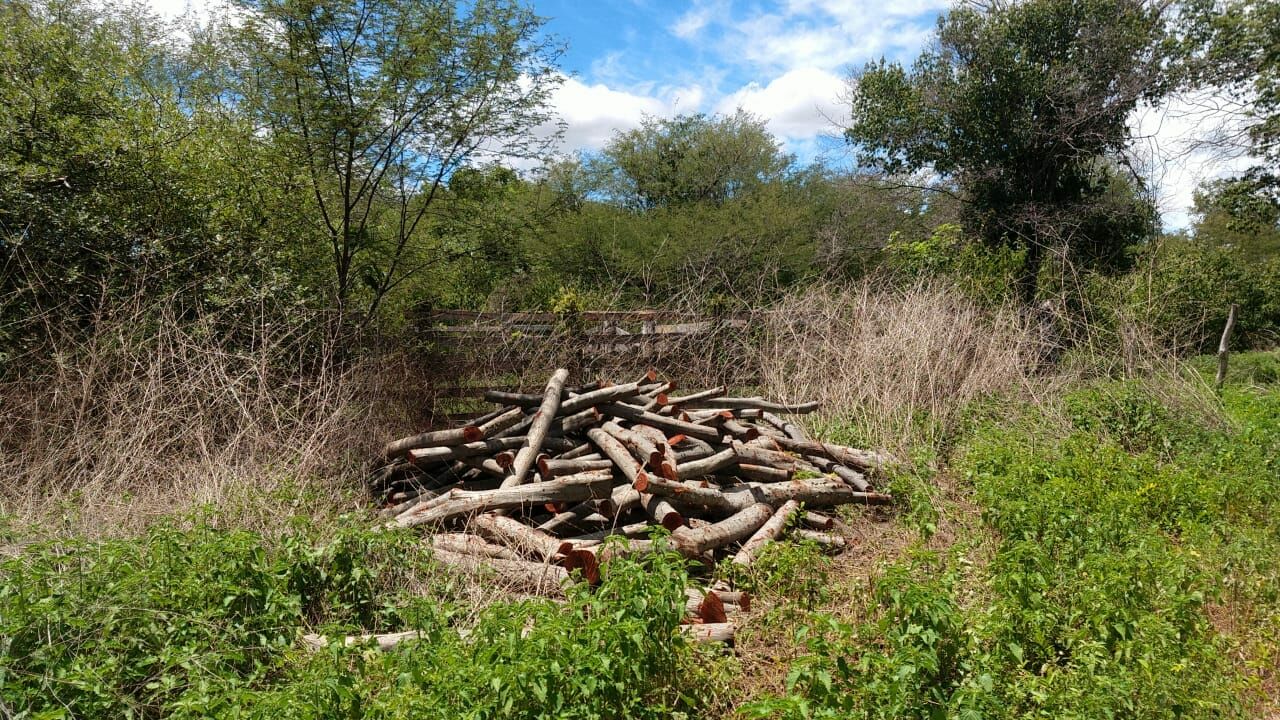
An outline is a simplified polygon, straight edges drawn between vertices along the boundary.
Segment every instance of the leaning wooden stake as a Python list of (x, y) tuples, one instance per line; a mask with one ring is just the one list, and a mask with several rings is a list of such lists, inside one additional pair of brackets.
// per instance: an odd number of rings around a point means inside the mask
[(1217, 355), (1218, 365), (1215, 381), (1215, 389), (1221, 389), (1224, 383), (1228, 367), (1229, 345), (1230, 338), (1237, 318), (1238, 304), (1231, 304), (1228, 318), (1221, 337)]
[(536, 412), (527, 435), (527, 444), (521, 448), (517, 454), (509, 477), (503, 481), (503, 487), (511, 487), (523, 484), (539, 453), (560, 407), (560, 396), (569, 374), (567, 369), (562, 368), (555, 371), (545, 389), (542, 403)]

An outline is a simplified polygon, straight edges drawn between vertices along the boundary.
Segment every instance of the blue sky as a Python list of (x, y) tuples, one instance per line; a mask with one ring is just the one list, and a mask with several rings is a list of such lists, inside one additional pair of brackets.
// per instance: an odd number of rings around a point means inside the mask
[[(849, 71), (882, 56), (909, 63), (930, 40), (937, 18), (951, 4), (949, 0), (552, 0), (529, 0), (539, 14), (548, 18), (547, 30), (568, 44), (561, 64), (567, 76), (551, 102), (566, 126), (561, 152), (598, 149), (617, 131), (633, 128), (647, 115), (663, 117), (692, 112), (730, 113), (740, 107), (764, 119), (784, 148), (806, 162), (820, 157), (839, 163), (846, 151), (836, 137), (848, 113), (842, 99)], [(1248, 161), (1195, 150), (1188, 142), (1204, 134), (1209, 123), (1203, 110), (1221, 104), (1212, 96), (1181, 99), (1136, 112), (1131, 123), (1137, 137), (1133, 157), (1155, 189), (1166, 228), (1185, 227), (1192, 193), (1198, 182), (1243, 167)], [(219, 0), (149, 0), (158, 12), (171, 18), (189, 9), (200, 14)]]
[(740, 107), (763, 118), (785, 147), (807, 161), (825, 151), (839, 152), (839, 143), (830, 140), (844, 114), (840, 99), (848, 71), (880, 56), (908, 60), (918, 53), (948, 2), (941, 0), (906, 0), (892, 4), (835, 0), (775, 0), (771, 2), (720, 0), (677, 2), (673, 0), (536, 0), (535, 9), (549, 20), (547, 30), (568, 42), (563, 68), (571, 74), (554, 101), (567, 125), (565, 150), (597, 148), (617, 130), (635, 126), (645, 114), (661, 116), (692, 112), (731, 112)]

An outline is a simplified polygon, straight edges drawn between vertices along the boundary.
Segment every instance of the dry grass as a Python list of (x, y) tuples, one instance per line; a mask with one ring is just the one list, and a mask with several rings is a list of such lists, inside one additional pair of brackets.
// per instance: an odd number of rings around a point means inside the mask
[(400, 377), (410, 372), (404, 364), (337, 363), (335, 344), (327, 341), (320, 322), (272, 323), (266, 310), (254, 317), (205, 315), (180, 319), (174, 301), (159, 305), (131, 304), (97, 318), (92, 330), (57, 334), (48, 343), (44, 360), (13, 371), (0, 385), (0, 512), (40, 535), (131, 533), (160, 517), (208, 505), (218, 520), (267, 531), (292, 514), (324, 515), (353, 507), (362, 452), (381, 436), (380, 422), (403, 422), (402, 402), (385, 389), (409, 385)]
[(817, 422), (836, 422), (851, 429), (857, 439), (869, 445), (903, 452), (922, 443), (932, 445), (953, 428), (973, 401), (1004, 392), (1035, 389), (1034, 378), (1048, 347), (1043, 330), (1014, 308), (984, 309), (948, 285), (924, 283), (899, 288), (868, 280), (849, 287), (821, 286), (785, 299), (768, 317), (767, 342), (758, 354), (763, 388), (769, 395), (792, 401), (819, 399), (825, 403)]

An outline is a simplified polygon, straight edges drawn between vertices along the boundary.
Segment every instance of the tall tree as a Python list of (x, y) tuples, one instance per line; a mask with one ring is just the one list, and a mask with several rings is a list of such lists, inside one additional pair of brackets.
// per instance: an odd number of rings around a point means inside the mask
[(779, 179), (793, 163), (793, 158), (785, 155), (760, 118), (739, 109), (734, 115), (682, 115), (667, 119), (646, 117), (639, 128), (616, 134), (604, 148), (594, 167), (606, 177), (605, 190), (620, 204), (641, 209), (676, 206), (704, 202), (718, 203), (749, 192), (770, 181)]
[(1095, 266), (1114, 266), (1124, 258), (1123, 248), (1150, 233), (1154, 217), (1149, 204), (1135, 190), (1141, 183), (1121, 159), (1132, 137), (1127, 120), (1139, 102), (1158, 100), (1170, 87), (1169, 63), (1173, 52), (1162, 7), (1142, 0), (995, 0), (983, 6), (960, 5), (939, 21), (935, 43), (908, 68), (882, 60), (868, 65), (851, 82), (852, 122), (845, 135), (865, 165), (889, 173), (927, 171), (957, 184), (964, 202), (963, 218), (970, 231), (992, 244), (1012, 244), (1026, 247), (1025, 262), (1018, 281), (1020, 296), (1029, 303), (1036, 295), (1039, 271), (1050, 249)]
[(284, 142), (294, 162), (305, 171), (316, 221), (332, 261), (332, 298), (338, 307), (371, 320), (388, 293), (441, 258), (424, 229), (452, 174), (471, 163), (541, 156), (553, 138), (532, 131), (551, 119), (545, 102), (561, 76), (554, 70), (558, 47), (541, 32), (543, 20), (513, 0), (478, 0), (466, 4), (448, 0), (240, 0), (251, 11), (242, 31), (244, 93), (235, 102), (248, 104), (260, 117), (272, 142)]

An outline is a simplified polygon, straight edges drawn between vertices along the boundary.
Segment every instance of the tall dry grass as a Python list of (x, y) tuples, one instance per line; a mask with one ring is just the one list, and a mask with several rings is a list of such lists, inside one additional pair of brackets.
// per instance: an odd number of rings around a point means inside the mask
[(354, 507), (362, 456), (383, 435), (382, 424), (406, 425), (402, 400), (393, 390), (411, 385), (407, 364), (336, 361), (338, 350), (316, 318), (297, 317), (297, 322), (283, 323), (266, 307), (256, 314), (182, 316), (175, 298), (158, 305), (136, 302), (105, 311), (88, 329), (51, 333), (40, 358), (11, 370), (0, 383), (0, 514), (39, 533), (128, 534), (160, 517), (208, 506), (214, 516), (243, 527), (270, 529), (296, 513), (318, 516)]
[(957, 424), (971, 403), (982, 398), (1015, 391), (1038, 391), (1036, 376), (1049, 348), (1045, 330), (1015, 307), (984, 308), (947, 283), (925, 282), (902, 286), (872, 279), (851, 285), (823, 285), (783, 299), (766, 318), (765, 338), (758, 354), (762, 388), (767, 394), (791, 401), (818, 399), (825, 402), (815, 424), (839, 424), (867, 445), (905, 452), (920, 444), (935, 444)]

